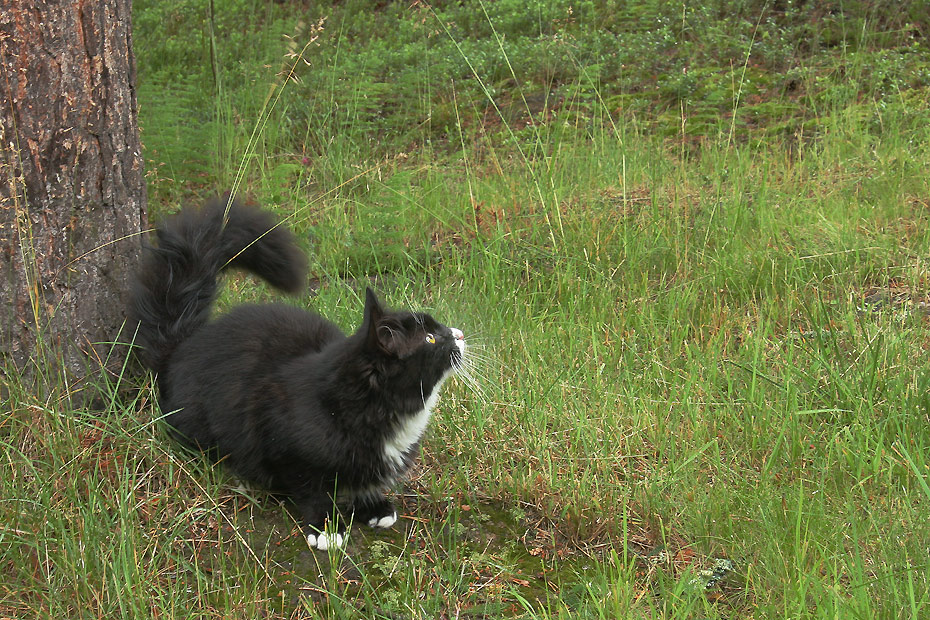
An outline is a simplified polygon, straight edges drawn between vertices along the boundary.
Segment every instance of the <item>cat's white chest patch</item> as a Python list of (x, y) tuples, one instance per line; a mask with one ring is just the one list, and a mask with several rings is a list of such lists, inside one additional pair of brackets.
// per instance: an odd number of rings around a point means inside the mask
[(387, 439), (384, 445), (384, 456), (386, 461), (398, 469), (403, 469), (405, 464), (404, 456), (422, 437), (431, 416), (431, 412), (437, 401), (443, 379), (434, 388), (431, 394), (425, 399), (423, 409), (403, 419), (393, 435)]

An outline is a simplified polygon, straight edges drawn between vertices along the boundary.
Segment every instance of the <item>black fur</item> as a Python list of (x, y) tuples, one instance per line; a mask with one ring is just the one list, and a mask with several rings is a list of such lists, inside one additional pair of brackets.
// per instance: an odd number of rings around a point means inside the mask
[[(137, 321), (142, 360), (157, 373), (161, 407), (178, 438), (219, 458), (237, 474), (293, 499), (311, 533), (322, 530), (338, 495), (363, 523), (392, 515), (394, 509), (382, 492), (405, 472), (415, 459), (422, 425), (410, 424), (415, 419), (425, 423), (424, 404), (462, 359), (464, 344), (462, 333), (439, 324), (428, 314), (386, 311), (369, 288), (361, 327), (350, 336), (317, 314), (282, 304), (243, 305), (212, 321), (207, 320), (216, 293), (218, 274), (228, 266), (245, 268), (284, 291), (299, 291), (305, 279), (306, 261), (288, 230), (276, 225), (268, 213), (233, 202), (224, 225), (225, 203), (214, 201), (199, 210), (185, 210), (157, 230), (158, 246), (147, 250), (133, 290), (132, 312)], [(403, 448), (394, 454), (385, 445)]]

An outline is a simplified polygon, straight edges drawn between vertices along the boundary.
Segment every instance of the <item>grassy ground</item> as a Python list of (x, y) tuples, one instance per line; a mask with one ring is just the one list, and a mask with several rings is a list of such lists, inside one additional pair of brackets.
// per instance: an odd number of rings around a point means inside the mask
[[(446, 388), (424, 446), (422, 464), (397, 495), (404, 517), (388, 534), (354, 529), (346, 552), (310, 552), (285, 511), (260, 493), (244, 491), (225, 473), (173, 448), (164, 435), (148, 377), (127, 377), (102, 413), (77, 410), (55, 394), (43, 401), (14, 385), (0, 440), (8, 474), (0, 478), (0, 615), (15, 617), (584, 618), (920, 618), (930, 614), (930, 362), (928, 179), (930, 160), (930, 26), (926, 2), (809, 3), (725, 1), (702, 8), (678, 2), (365, 3), (357, 0), (310, 8), (294, 3), (181, 1), (160, 3), (137, 0), (135, 30), (152, 219), (202, 195), (231, 187), (277, 209), (306, 240), (317, 285), (306, 303), (353, 330), (361, 315), (361, 283), (372, 280), (392, 305), (422, 308), (464, 330), (479, 357), (480, 391), (458, 383)], [(266, 297), (265, 288), (235, 277), (221, 303)]]

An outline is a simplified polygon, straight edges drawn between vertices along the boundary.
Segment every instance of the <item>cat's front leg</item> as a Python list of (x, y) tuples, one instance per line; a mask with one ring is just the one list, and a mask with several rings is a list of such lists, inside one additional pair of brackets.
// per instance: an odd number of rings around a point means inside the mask
[(376, 528), (388, 528), (394, 525), (398, 517), (397, 512), (392, 502), (379, 493), (373, 493), (356, 497), (353, 503), (353, 520), (357, 523), (363, 523)]
[(309, 546), (321, 550), (327, 550), (333, 548), (341, 548), (346, 541), (345, 526), (343, 522), (339, 517), (331, 498), (328, 494), (292, 498), (302, 516), (302, 523)]

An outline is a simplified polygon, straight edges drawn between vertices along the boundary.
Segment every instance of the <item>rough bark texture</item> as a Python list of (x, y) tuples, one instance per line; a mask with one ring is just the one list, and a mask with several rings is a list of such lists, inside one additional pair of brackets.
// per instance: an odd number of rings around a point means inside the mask
[(123, 323), (129, 276), (137, 261), (145, 219), (146, 198), (136, 114), (135, 71), (131, 42), (130, 0), (4, 0), (0, 16), (0, 268), (0, 374), (14, 366), (26, 375), (65, 375), (73, 382), (103, 367), (118, 368), (127, 347), (112, 345)]

